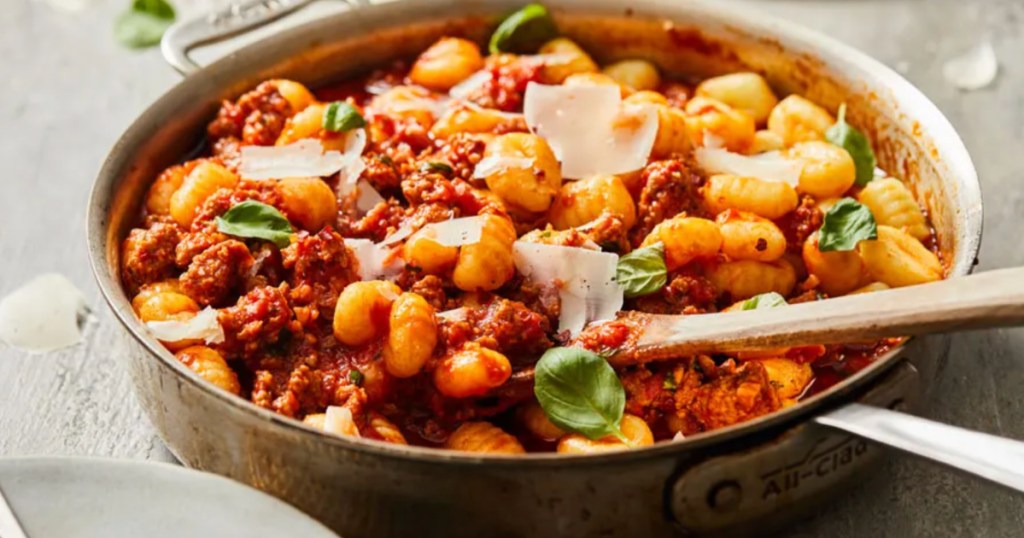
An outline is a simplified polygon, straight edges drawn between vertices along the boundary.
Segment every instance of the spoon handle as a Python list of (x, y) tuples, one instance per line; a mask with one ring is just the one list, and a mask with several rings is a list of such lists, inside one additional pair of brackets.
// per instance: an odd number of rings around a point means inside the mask
[(1024, 324), (1024, 267), (1017, 267), (919, 285), (772, 308), (708, 315), (673, 316), (669, 315), (649, 315), (634, 351), (617, 354), (609, 360), (617, 366), (704, 353), (723, 353), (744, 350), (787, 347), (806, 345), (873, 341), (887, 337), (897, 337)]
[(912, 454), (956, 468), (1024, 493), (1024, 442), (960, 428), (881, 408), (852, 403), (815, 418), (816, 423), (851, 433)]

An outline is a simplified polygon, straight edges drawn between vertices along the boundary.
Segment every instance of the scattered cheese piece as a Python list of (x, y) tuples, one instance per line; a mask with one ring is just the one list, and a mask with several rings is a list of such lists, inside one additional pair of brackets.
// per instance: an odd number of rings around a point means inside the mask
[(512, 157), (492, 155), (484, 158), (475, 165), (473, 176), (474, 178), (483, 179), (493, 174), (512, 169), (532, 169), (535, 163), (534, 159), (525, 157)]
[(325, 414), (324, 427), (325, 432), (343, 436), (359, 437), (361, 436), (355, 423), (350, 409), (346, 407), (336, 406), (328, 406)]
[(577, 179), (596, 174), (617, 174), (635, 171), (645, 166), (658, 131), (658, 115), (651, 107), (623, 104), (619, 88), (612, 86), (549, 86), (531, 82), (527, 87), (524, 102), (524, 116), (531, 131), (546, 139), (556, 156), (561, 162), (563, 177)]
[(325, 153), (321, 141), (313, 139), (304, 139), (286, 146), (242, 146), (239, 173), (244, 179), (260, 180), (296, 177), (323, 177), (330, 176), (340, 171), (346, 164), (346, 155), (338, 151), (329, 151)]
[(719, 148), (702, 147), (695, 150), (695, 154), (698, 165), (708, 173), (719, 174), (728, 174), (746, 177), (753, 177), (765, 180), (784, 182), (794, 186), (798, 185), (803, 165), (793, 160), (787, 159), (779, 151), (772, 151), (750, 156), (735, 153)]
[(218, 310), (207, 307), (186, 321), (171, 320), (165, 321), (150, 321), (145, 324), (152, 334), (158, 339), (165, 342), (176, 342), (188, 340), (202, 340), (209, 345), (225, 342), (225, 334), (218, 320)]
[(943, 67), (943, 74), (946, 80), (959, 89), (969, 91), (981, 89), (991, 84), (995, 79), (998, 73), (998, 60), (991, 44), (986, 41), (963, 54), (947, 61)]
[(623, 290), (615, 280), (618, 255), (611, 253), (598, 252), (582, 248), (550, 245), (517, 241), (514, 245), (514, 258), (517, 269), (527, 278), (538, 283), (554, 283), (558, 286), (561, 302), (559, 330), (566, 330), (575, 335), (590, 322), (613, 319), (623, 304)]
[(396, 275), (401, 270), (402, 262), (396, 250), (383, 243), (378, 244), (366, 239), (345, 238), (345, 243), (359, 262), (359, 272), (361, 280), (366, 281), (378, 279)]

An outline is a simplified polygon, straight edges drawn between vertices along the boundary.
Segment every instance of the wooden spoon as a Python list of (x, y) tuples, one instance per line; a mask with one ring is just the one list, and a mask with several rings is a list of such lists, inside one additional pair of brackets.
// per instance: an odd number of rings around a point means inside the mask
[(1024, 266), (901, 288), (771, 308), (707, 315), (641, 315), (632, 317), (637, 323), (639, 334), (634, 336), (635, 345), (620, 350), (608, 359), (616, 367), (688, 356), (700, 353), (719, 353), (806, 345), (872, 341), (884, 338), (1007, 326), (1024, 325)]

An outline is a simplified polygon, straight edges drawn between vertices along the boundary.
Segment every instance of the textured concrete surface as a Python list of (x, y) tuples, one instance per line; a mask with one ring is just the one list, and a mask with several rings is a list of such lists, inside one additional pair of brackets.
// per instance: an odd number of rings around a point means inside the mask
[[(160, 460), (172, 459), (139, 410), (117, 358), (122, 351), (113, 335), (121, 328), (106, 311), (88, 269), (84, 240), (85, 200), (94, 175), (117, 136), (142, 109), (178, 79), (154, 51), (133, 52), (120, 49), (110, 38), (111, 20), (127, 1), (95, 0), (82, 12), (66, 13), (38, 0), (4, 0), (0, 5), (0, 179), (0, 295), (44, 271), (63, 272), (82, 289), (96, 313), (83, 345), (39, 357), (0, 347), (0, 456), (47, 454), (93, 455)], [(801, 22), (860, 48), (903, 73), (933, 99), (962, 133), (982, 177), (986, 215), (981, 270), (1023, 264), (1018, 217), (1024, 209), (1020, 152), (1024, 144), (1024, 34), (1024, 3), (1017, 0), (733, 0)], [(1024, 498), (911, 458), (895, 457), (876, 474), (822, 514), (792, 530), (790, 536), (1020, 536), (1024, 530)], [(1024, 440), (1024, 330), (997, 330), (957, 336), (949, 366), (936, 389), (936, 398), (927, 415), (937, 420)], [(942, 62), (983, 39), (990, 39), (1001, 61), (1001, 73), (991, 88), (961, 94), (942, 78)], [(337, 7), (323, 1), (301, 17), (312, 17)], [(198, 55), (206, 59), (219, 53), (215, 50)]]

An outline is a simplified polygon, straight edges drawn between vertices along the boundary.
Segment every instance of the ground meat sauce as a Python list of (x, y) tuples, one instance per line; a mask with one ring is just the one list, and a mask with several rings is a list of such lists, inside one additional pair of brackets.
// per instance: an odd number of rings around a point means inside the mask
[[(388, 252), (400, 264), (378, 278), (389, 283), (362, 282), (369, 260), (359, 258), (346, 239), (381, 242), (394, 233), (407, 235), (435, 222), (481, 215), (507, 222), (519, 241), (626, 254), (641, 246), (657, 226), (679, 216), (713, 221), (721, 208), (712, 211), (704, 199), (709, 178), (688, 150), (705, 142), (683, 112), (693, 93), (693, 84), (663, 78), (650, 86), (664, 96), (643, 102), (675, 108), (688, 122), (674, 127), (688, 134), (686, 148), (617, 178), (633, 205), (628, 213), (606, 200), (586, 209), (586, 220), (556, 227), (546, 211), (527, 211), (474, 173), (493, 139), (500, 136), (531, 136), (521, 112), (529, 83), (558, 84), (551, 74), (593, 64), (569, 59), (570, 49), (549, 56), (501, 54), (478, 60), (475, 78), (455, 99), (438, 90), (444, 83), (418, 85), (417, 70), (402, 62), (312, 94), (296, 82), (268, 80), (235, 100), (224, 101), (208, 127), (208, 156), (167, 171), (145, 205), (152, 210), (126, 235), (121, 248), (121, 275), (127, 292), (140, 300), (162, 292), (167, 310), (142, 321), (187, 319), (193, 311), (214, 307), (224, 337), (204, 345), (224, 362), (219, 368), (199, 367), (199, 352), (182, 355), (186, 364), (217, 385), (217, 375), (238, 378), (223, 386), (260, 406), (320, 428), (328, 406), (340, 407), (359, 436), (439, 447), (466, 421), (486, 420), (514, 435), (527, 450), (562, 450), (556, 439), (541, 438), (524, 417), (534, 401), (534, 368), (540, 356), (555, 346), (576, 346), (606, 357), (614, 354), (628, 414), (643, 420), (658, 441), (732, 425), (776, 410), (804, 396), (824, 391), (901, 343), (898, 338), (866, 345), (809, 346), (777, 350), (775, 359), (808, 374), (800, 394), (780, 396), (780, 382), (763, 353), (686, 357), (644, 364), (629, 361), (650, 314), (705, 315), (745, 306), (730, 300), (750, 282), (786, 281), (785, 297), (790, 304), (824, 299), (821, 274), (808, 274), (803, 258), (805, 240), (822, 226), (821, 201), (802, 193), (795, 209), (768, 219), (737, 213), (735, 222), (757, 221), (778, 228), (779, 234), (749, 240), (755, 254), (786, 251), (771, 261), (772, 278), (721, 273), (733, 260), (721, 249), (672, 255), (660, 288), (626, 299), (617, 319), (591, 323), (576, 335), (560, 328), (564, 281), (536, 282), (517, 272), (488, 266), (501, 254), (480, 239), (482, 268), (464, 275), (453, 269), (470, 249), (434, 249), (440, 263), (406, 263), (401, 239)], [(335, 101), (354, 103), (367, 121), (361, 178), (385, 200), (371, 208), (359, 207), (357, 193), (348, 193), (310, 219), (313, 201), (280, 187), (278, 180), (238, 180), (234, 187), (203, 191), (186, 218), (168, 215), (168, 191), (204, 161), (238, 174), (244, 145), (278, 145), (282, 131), (299, 132), (292, 119), (307, 106)], [(246, 200), (275, 208), (294, 227), (285, 244), (223, 232), (217, 219)], [(393, 304), (433, 312), (434, 336), (403, 330), (423, 321), (401, 318)], [(380, 284), (352, 311), (339, 307), (339, 296), (361, 286)], [(502, 383), (457, 395), (460, 380), (500, 374)], [(568, 219), (576, 219), (589, 192), (555, 198)], [(395, 361), (420, 348), (416, 368), (410, 376), (394, 369)], [(664, 250), (692, 247), (687, 230), (662, 242)], [(453, 109), (461, 115), (444, 129), (465, 131), (440, 135), (434, 123)], [(719, 103), (701, 107), (704, 126), (731, 120), (713, 116)], [(343, 173), (321, 178), (331, 192), (340, 192)], [(353, 332), (363, 318), (371, 320), (366, 338)], [(594, 72), (575, 83), (608, 83)], [(328, 221), (318, 229), (299, 229), (295, 224)], [(337, 141), (314, 127), (309, 137)], [(746, 208), (728, 206), (727, 211), (758, 211), (755, 201)], [(536, 164), (532, 181), (546, 180)], [(467, 288), (466, 280), (484, 282), (479, 288)], [(935, 251), (934, 236), (922, 242)], [(866, 272), (858, 287), (873, 282)], [(451, 127), (465, 118), (465, 129)], [(720, 135), (730, 136), (727, 122)]]

